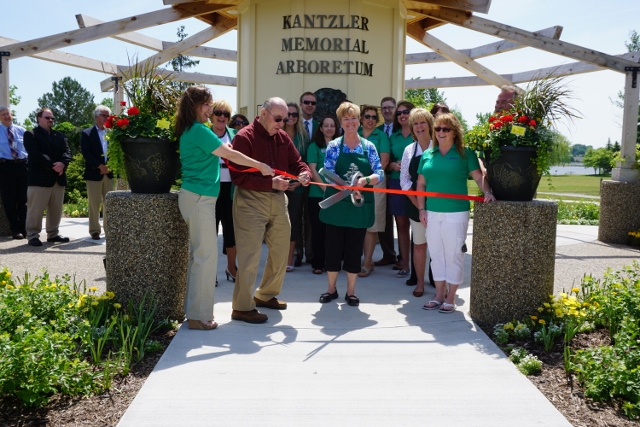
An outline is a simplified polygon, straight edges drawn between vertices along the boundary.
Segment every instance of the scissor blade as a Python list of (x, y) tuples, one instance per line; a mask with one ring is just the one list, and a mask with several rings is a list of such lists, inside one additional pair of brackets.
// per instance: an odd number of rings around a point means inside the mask
[(350, 190), (342, 190), (342, 191), (331, 196), (326, 199), (325, 199), (317, 204), (323, 209), (325, 209), (331, 206), (345, 198), (351, 195), (352, 191)]
[(318, 173), (326, 178), (329, 182), (343, 186), (347, 186), (348, 185), (340, 176), (329, 170), (325, 168), (321, 168), (318, 172)]

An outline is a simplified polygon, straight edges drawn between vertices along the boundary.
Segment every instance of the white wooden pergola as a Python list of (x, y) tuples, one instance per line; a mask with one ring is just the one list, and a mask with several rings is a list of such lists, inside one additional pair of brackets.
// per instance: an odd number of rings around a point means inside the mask
[[(406, 65), (451, 61), (472, 73), (476, 76), (406, 80), (405, 89), (435, 88), (490, 85), (499, 86), (526, 82), (549, 75), (569, 75), (605, 70), (612, 70), (626, 75), (621, 152), (624, 160), (614, 170), (613, 179), (619, 181), (640, 181), (639, 172), (634, 169), (639, 97), (638, 72), (640, 68), (640, 51), (614, 56), (559, 40), (563, 27), (552, 27), (532, 32), (479, 17), (476, 13), (488, 13), (491, 0), (401, 0), (407, 10), (406, 34), (433, 51), (406, 55)], [(153, 55), (141, 61), (140, 65), (165, 63), (182, 54), (204, 58), (232, 61), (237, 61), (237, 51), (205, 47), (201, 45), (237, 28), (237, 8), (241, 0), (162, 0), (170, 7), (139, 15), (106, 22), (81, 14), (76, 16), (79, 29), (22, 42), (0, 36), (0, 104), (9, 105), (10, 67), (11, 60), (27, 56), (112, 75), (101, 82), (102, 91), (112, 90), (127, 67), (57, 50), (65, 47), (110, 37), (156, 51)], [(478, 63), (477, 59), (530, 46), (577, 61), (560, 66), (501, 75)], [(429, 30), (445, 24), (451, 24), (500, 38), (504, 40), (468, 49), (456, 49), (430, 34)], [(177, 21), (193, 16), (211, 25), (205, 29), (177, 43), (163, 41), (135, 32), (142, 29)], [(237, 86), (237, 78), (188, 72), (170, 72), (175, 80), (211, 85)], [(122, 91), (114, 91), (114, 105), (118, 105), (123, 96)], [(158, 69), (162, 73), (170, 73), (166, 70)]]

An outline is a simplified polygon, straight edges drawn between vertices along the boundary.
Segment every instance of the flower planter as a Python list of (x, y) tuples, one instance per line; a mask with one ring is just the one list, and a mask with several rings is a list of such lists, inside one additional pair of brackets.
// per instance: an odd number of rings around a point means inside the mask
[(175, 182), (179, 161), (176, 142), (164, 139), (138, 137), (122, 139), (121, 144), (124, 155), (124, 164), (130, 188), (132, 193), (154, 194), (170, 192), (171, 187)]
[(509, 146), (500, 147), (501, 154), (495, 161), (491, 157), (491, 151), (486, 151), (486, 158), (485, 162), (487, 170), (487, 179), (497, 200), (510, 201), (531, 201), (535, 194), (541, 178), (541, 174), (538, 171), (533, 161), (537, 155), (535, 147), (519, 146), (515, 147)]

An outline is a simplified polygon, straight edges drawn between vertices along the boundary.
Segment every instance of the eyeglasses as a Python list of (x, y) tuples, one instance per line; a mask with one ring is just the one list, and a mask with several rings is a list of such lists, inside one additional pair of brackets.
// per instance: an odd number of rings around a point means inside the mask
[(234, 127), (237, 126), (248, 126), (249, 124), (249, 122), (241, 121), (235, 121), (230, 124)]
[(289, 112), (288, 115), (288, 117), (297, 118), (299, 117), (299, 113), (295, 112)]
[(372, 120), (376, 120), (376, 121), (378, 120), (378, 116), (376, 115), (366, 115), (366, 113), (363, 117), (365, 118), (363, 119)]
[(310, 105), (314, 106), (318, 103), (316, 101), (304, 100), (301, 102), (305, 105)]
[(452, 129), (447, 127), (436, 127), (434, 128), (435, 132), (441, 132), (448, 133), (452, 131)]
[(407, 109), (403, 110), (400, 110), (396, 111), (396, 116), (400, 116), (404, 114), (405, 115), (409, 115), (411, 110)]
[(287, 121), (288, 120), (282, 117), (277, 117), (272, 114), (268, 109), (265, 109), (273, 118), (276, 123), (279, 123), (284, 121), (286, 123)]
[(55, 120), (55, 118), (50, 116), (49, 117), (43, 116), (42, 117), (43, 119), (48, 120), (53, 120), (51, 121)]
[(109, 114), (99, 114), (99, 116), (106, 118), (110, 117), (109, 116)]
[(230, 118), (231, 114), (228, 112), (219, 110), (215, 110), (213, 113), (214, 115), (218, 117), (223, 116), (226, 118)]

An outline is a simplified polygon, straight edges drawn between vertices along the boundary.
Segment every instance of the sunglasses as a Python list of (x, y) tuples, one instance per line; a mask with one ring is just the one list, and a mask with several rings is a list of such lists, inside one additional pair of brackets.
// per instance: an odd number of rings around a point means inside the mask
[(403, 110), (400, 110), (396, 111), (396, 116), (400, 116), (404, 114), (405, 115), (409, 115), (411, 110), (407, 109)]
[(52, 121), (56, 119), (53, 117), (49, 117), (51, 116), (47, 117), (43, 116), (42, 118), (46, 120), (52, 120)]
[(310, 105), (314, 106), (318, 103), (315, 101), (304, 100), (301, 102), (305, 105)]
[(376, 120), (376, 121), (378, 120), (378, 116), (376, 115), (369, 115), (365, 114), (363, 117), (365, 118), (363, 119), (372, 120)]
[(448, 133), (452, 131), (452, 129), (447, 127), (436, 127), (434, 128), (435, 132), (441, 132)]
[(230, 118), (231, 114), (228, 112), (219, 110), (215, 110), (213, 113), (214, 115), (218, 117), (223, 116), (226, 118)]
[(241, 121), (235, 121), (231, 123), (233, 127), (238, 126), (248, 126), (249, 124), (249, 122)]
[(289, 112), (288, 115), (288, 117), (297, 118), (299, 117), (299, 113), (295, 112)]
[(284, 121), (284, 123), (287, 123), (288, 119), (280, 117), (277, 117), (272, 114), (268, 109), (265, 109), (273, 118), (276, 123), (279, 123)]

